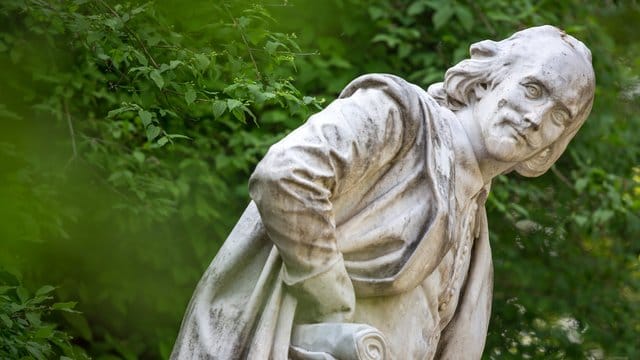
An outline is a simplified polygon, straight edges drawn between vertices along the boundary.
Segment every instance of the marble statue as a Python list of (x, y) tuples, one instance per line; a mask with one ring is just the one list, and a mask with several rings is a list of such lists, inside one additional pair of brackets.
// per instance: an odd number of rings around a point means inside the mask
[(197, 286), (187, 310), (171, 359), (480, 359), (483, 350), (490, 316), (492, 289), (492, 263), (484, 204), (494, 176), (513, 171), (529, 177), (541, 175), (557, 160), (589, 114), (593, 102), (595, 81), (590, 52), (584, 44), (551, 25), (525, 29), (502, 41), (481, 41), (470, 46), (470, 57), (447, 70), (444, 82), (431, 85), (426, 91), (393, 75), (371, 74), (358, 77), (341, 92), (340, 97), (272, 147), (257, 166), (249, 182), (251, 202)]

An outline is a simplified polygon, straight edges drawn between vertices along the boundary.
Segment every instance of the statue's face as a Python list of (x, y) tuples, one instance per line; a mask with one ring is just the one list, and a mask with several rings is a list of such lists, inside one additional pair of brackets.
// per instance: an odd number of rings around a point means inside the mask
[(584, 97), (585, 89), (589, 87), (589, 70), (585, 61), (572, 50), (564, 41), (553, 39), (537, 39), (530, 41), (517, 43), (512, 48), (504, 66), (509, 66), (510, 70), (503, 80), (492, 89), (480, 90), (481, 96), (474, 108), (474, 118), (479, 123), (487, 152), (497, 160), (508, 162), (520, 162), (530, 158), (557, 140), (571, 123), (582, 105), (589, 100)]

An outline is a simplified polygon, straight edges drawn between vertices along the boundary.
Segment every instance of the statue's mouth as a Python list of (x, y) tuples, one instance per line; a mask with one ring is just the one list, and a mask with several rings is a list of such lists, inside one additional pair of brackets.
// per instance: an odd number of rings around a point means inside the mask
[(529, 142), (525, 134), (515, 126), (512, 126), (517, 137), (524, 141), (528, 144), (529, 144)]
[(527, 137), (524, 132), (520, 129), (519, 128), (515, 122), (511, 121), (511, 119), (507, 118), (505, 118), (502, 123), (502, 127), (503, 125), (509, 132), (512, 137), (517, 141), (521, 141), (525, 142), (529, 144)]

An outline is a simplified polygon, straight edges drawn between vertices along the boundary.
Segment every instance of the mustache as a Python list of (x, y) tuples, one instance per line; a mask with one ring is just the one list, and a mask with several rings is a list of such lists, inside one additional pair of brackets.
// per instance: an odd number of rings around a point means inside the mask
[(537, 147), (540, 145), (540, 141), (539, 137), (530, 135), (528, 130), (532, 127), (527, 124), (521, 116), (507, 112), (507, 113), (500, 116), (500, 120), (497, 125), (504, 126), (508, 126), (512, 128), (529, 146), (533, 147)]

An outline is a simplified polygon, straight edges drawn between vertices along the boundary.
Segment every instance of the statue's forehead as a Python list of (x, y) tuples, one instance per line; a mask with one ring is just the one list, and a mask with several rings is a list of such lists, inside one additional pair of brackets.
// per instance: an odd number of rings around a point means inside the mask
[(573, 110), (579, 108), (586, 100), (590, 99), (593, 91), (593, 73), (590, 64), (574, 49), (567, 43), (558, 38), (543, 39), (528, 41), (517, 41), (511, 46), (508, 57), (512, 64), (511, 74), (522, 77), (533, 77), (544, 83), (552, 94)]

